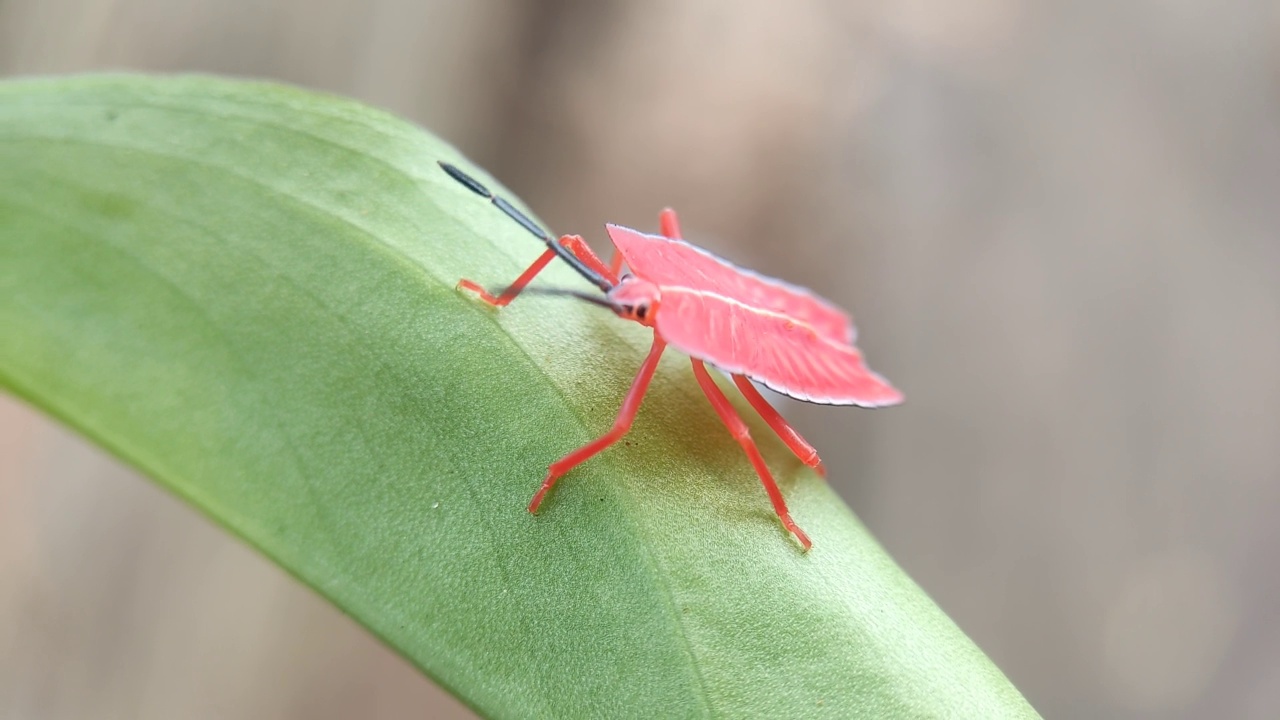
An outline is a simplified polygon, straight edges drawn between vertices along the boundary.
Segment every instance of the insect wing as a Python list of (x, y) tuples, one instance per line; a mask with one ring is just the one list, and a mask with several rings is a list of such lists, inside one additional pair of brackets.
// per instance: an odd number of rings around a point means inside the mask
[(609, 236), (636, 276), (664, 288), (671, 286), (705, 291), (736, 300), (746, 305), (771, 311), (805, 323), (821, 335), (841, 344), (850, 345), (855, 340), (855, 330), (849, 315), (829, 302), (802, 288), (740, 268), (704, 250), (682, 241), (643, 233), (618, 225), (606, 225)]
[(860, 352), (852, 345), (838, 342), (816, 331), (813, 326), (770, 310), (750, 306), (731, 298), (704, 291), (663, 287), (660, 308), (656, 316), (656, 329), (668, 343), (685, 353), (710, 363), (730, 373), (745, 375), (776, 391), (803, 401), (825, 404), (879, 407), (902, 402), (901, 393), (867, 367)]

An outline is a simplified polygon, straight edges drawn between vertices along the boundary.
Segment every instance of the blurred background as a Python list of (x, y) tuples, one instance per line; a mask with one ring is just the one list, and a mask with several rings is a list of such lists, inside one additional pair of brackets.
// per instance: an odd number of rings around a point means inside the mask
[[(1270, 0), (792, 0), (484, 0), (454, 1), (0, 0), (0, 75), (115, 69), (210, 72), (275, 79), (351, 96), (402, 114), (446, 137), (511, 187), (557, 230), (579, 232), (603, 248), (605, 220), (652, 229), (662, 205), (680, 208), (686, 236), (740, 263), (811, 287), (854, 310), (870, 362), (908, 393), (908, 405), (878, 413), (786, 403), (783, 409), (822, 453), (836, 486), (894, 556), (1049, 718), (1280, 718), (1280, 60), (1280, 5)], [(471, 717), (470, 713), (335, 610), (172, 497), (10, 397), (0, 397), (0, 718), (222, 718)]]

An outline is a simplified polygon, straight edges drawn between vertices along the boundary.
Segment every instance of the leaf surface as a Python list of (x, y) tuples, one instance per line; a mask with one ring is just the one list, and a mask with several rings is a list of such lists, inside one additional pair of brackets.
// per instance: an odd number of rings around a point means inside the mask
[[(461, 276), (500, 288), (541, 251), (525, 232), (439, 171), (437, 160), (452, 161), (496, 188), (496, 184), (447, 145), (407, 122), (348, 101), (277, 86), (194, 77), (95, 76), (0, 83), (0, 385), (57, 417), (184, 498), (320, 592), (481, 713), (497, 717), (1035, 717), (1003, 676), (881, 549), (833, 492), (754, 422), (756, 435), (814, 549), (806, 556), (781, 529), (749, 465), (708, 408), (681, 357), (666, 357), (629, 439), (566, 477), (535, 519), (524, 508), (549, 462), (606, 429), (648, 344), (645, 332), (593, 307), (549, 297), (523, 298), (498, 314), (453, 289)], [(582, 287), (566, 268), (554, 267), (546, 284)]]

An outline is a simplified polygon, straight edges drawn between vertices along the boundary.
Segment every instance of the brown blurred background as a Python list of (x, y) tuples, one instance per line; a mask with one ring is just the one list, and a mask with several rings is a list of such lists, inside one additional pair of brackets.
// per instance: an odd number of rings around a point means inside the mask
[[(557, 230), (582, 232), (601, 248), (606, 219), (651, 229), (663, 204), (679, 207), (688, 237), (740, 262), (812, 287), (855, 310), (870, 361), (909, 393), (906, 407), (877, 413), (786, 404), (785, 409), (822, 452), (839, 490), (900, 562), (1049, 718), (1280, 718), (1280, 19), (1275, 0), (866, 0), (861, 2), (736, 0), (341, 1), (0, 0), (0, 75), (107, 69), (192, 70), (277, 79), (352, 96), (400, 113), (447, 137), (518, 192)], [(344, 617), (173, 498), (11, 398), (0, 397), (0, 718), (223, 718), (470, 717), (466, 711)]]

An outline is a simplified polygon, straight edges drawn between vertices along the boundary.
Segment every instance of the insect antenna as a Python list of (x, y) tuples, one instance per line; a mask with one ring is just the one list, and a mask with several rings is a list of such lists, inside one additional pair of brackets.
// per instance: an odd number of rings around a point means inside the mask
[(527, 216), (503, 198), (495, 195), (484, 185), (455, 166), (443, 161), (437, 161), (442, 169), (454, 179), (475, 193), (487, 199), (517, 223), (540, 240), (560, 258), (586, 279), (604, 292), (608, 292), (613, 286), (609, 281), (586, 265), (574, 254), (554, 239)]
[(562, 288), (551, 288), (529, 287), (524, 289), (524, 292), (542, 295), (559, 296), (567, 296), (582, 300), (611, 310), (617, 312), (619, 308), (605, 298), (596, 295), (574, 290)]

